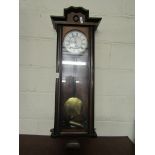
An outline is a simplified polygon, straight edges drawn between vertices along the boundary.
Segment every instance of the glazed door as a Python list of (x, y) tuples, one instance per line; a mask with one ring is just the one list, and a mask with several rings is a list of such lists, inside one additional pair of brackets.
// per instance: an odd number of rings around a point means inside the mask
[(88, 34), (89, 28), (87, 27), (78, 27), (64, 26), (62, 32), (62, 53), (61, 70), (61, 74), (60, 78), (61, 82), (61, 106), (60, 110), (61, 110), (60, 122), (61, 126), (61, 130), (62, 132), (71, 131), (83, 131), (87, 132), (88, 128), (89, 121), (88, 117), (89, 97), (90, 83), (89, 85), (90, 79), (89, 80), (90, 69), (89, 42), (89, 32)]

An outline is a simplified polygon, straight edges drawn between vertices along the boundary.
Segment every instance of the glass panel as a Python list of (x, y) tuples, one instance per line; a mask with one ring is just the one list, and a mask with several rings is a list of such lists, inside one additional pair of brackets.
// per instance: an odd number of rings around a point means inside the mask
[[(87, 129), (88, 125), (88, 94), (89, 94), (88, 90), (89, 78), (88, 73), (89, 75), (89, 70), (88, 65), (89, 67), (88, 60), (88, 46), (85, 46), (84, 50), (78, 54), (78, 49), (79, 47), (74, 46), (75, 41), (76, 43), (76, 38), (73, 37), (72, 40), (70, 39), (72, 43), (72, 47), (71, 47), (73, 50), (68, 51), (66, 46), (63, 42), (62, 57), (62, 79), (61, 84), (62, 82), (61, 89), (61, 102), (62, 106), (61, 112), (62, 116), (61, 119), (62, 123), (62, 128), (66, 129), (69, 128), (80, 128)], [(74, 48), (76, 48), (76, 52), (74, 54)], [(82, 46), (80, 44), (80, 42), (78, 46)]]

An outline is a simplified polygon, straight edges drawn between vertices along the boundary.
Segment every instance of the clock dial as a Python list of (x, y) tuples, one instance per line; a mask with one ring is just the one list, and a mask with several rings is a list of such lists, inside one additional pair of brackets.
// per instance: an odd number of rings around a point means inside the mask
[(63, 45), (66, 49), (67, 51), (73, 54), (80, 54), (84, 52), (86, 50), (88, 43), (87, 39), (84, 33), (81, 32), (76, 30), (74, 30), (69, 32), (65, 35)]

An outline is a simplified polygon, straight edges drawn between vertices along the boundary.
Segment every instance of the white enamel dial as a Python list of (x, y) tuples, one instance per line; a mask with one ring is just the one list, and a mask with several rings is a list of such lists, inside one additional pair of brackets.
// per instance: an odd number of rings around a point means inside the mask
[(69, 32), (65, 35), (63, 45), (66, 49), (67, 51), (73, 54), (79, 54), (83, 53), (86, 49), (88, 44), (87, 39), (84, 33), (81, 32), (76, 30), (74, 30)]

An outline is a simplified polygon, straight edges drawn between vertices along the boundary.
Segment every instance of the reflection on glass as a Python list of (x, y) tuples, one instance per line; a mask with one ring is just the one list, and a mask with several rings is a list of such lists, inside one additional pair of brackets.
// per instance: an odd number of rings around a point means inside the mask
[(69, 65), (74, 65), (81, 66), (86, 65), (86, 62), (76, 61), (62, 61), (62, 64)]

